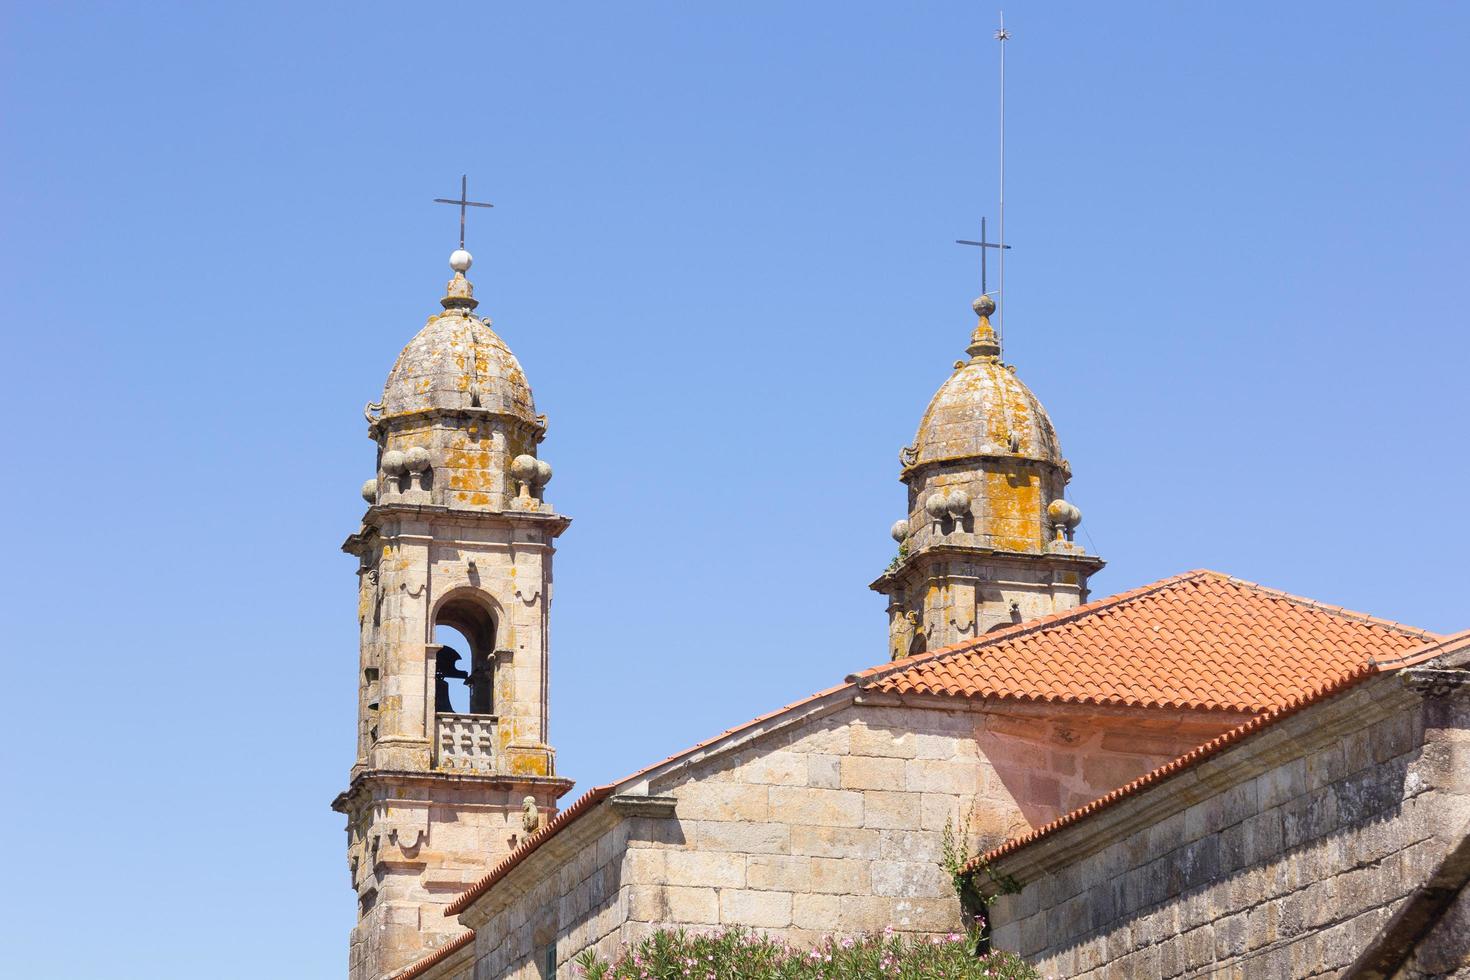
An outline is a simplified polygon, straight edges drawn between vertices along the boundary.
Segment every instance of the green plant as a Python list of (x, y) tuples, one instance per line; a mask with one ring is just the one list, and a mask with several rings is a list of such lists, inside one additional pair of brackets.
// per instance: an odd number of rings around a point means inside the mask
[(957, 829), (952, 819), (947, 819), (941, 837), (941, 866), (949, 875), (960, 904), (965, 922), (976, 922), (976, 953), (983, 952), (989, 949), (988, 911), (985, 897), (975, 886), (973, 878), (964, 870), (972, 859), (968, 843), (970, 835), (970, 817), (968, 812)]
[(828, 937), (809, 950), (740, 928), (708, 933), (661, 930), (650, 935), (609, 964), (589, 949), (574, 960), (587, 980), (868, 980), (875, 977), (907, 980), (1038, 980), (1037, 971), (1012, 954), (994, 953), (981, 957), (974, 956), (974, 932), (940, 937), (905, 936), (888, 929), (880, 936)]

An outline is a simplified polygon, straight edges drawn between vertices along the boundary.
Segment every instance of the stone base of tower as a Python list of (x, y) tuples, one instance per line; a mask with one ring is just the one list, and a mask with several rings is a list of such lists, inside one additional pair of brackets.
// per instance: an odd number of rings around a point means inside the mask
[(414, 961), (464, 930), (453, 917), (446, 917), (443, 910), (490, 868), (528, 836), (526, 797), (533, 797), (542, 827), (554, 815), (556, 802), (573, 784), (561, 778), (371, 770), (356, 775), (350, 787), (333, 801), (333, 808), (347, 816), (349, 839), (349, 867), (358, 905), (358, 921), (351, 934), (349, 973), (351, 980), (376, 980)]
[(1088, 578), (1105, 565), (1102, 559), (1081, 554), (1038, 554), (1005, 552), (936, 544), (908, 557), (871, 584), (870, 588), (889, 597), (890, 655), (895, 659), (973, 639), (991, 630), (1074, 608), (1088, 600)]

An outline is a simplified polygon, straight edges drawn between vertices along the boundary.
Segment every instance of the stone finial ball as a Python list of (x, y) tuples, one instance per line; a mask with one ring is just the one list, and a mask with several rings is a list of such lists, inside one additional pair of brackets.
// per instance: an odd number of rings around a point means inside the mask
[(939, 519), (945, 514), (947, 509), (945, 492), (937, 491), (928, 496), (925, 502), (925, 509), (932, 518)]
[(419, 473), (427, 469), (430, 463), (430, 455), (427, 449), (421, 446), (416, 446), (411, 448), (406, 452), (404, 457), (407, 468), (412, 472)]
[(396, 475), (403, 473), (406, 467), (405, 454), (398, 450), (389, 450), (383, 454), (381, 461), (382, 468), (387, 474)]
[(900, 543), (908, 537), (909, 528), (909, 524), (907, 520), (899, 520), (893, 524), (890, 530), (890, 534), (895, 541)]
[(1069, 527), (1075, 527), (1080, 523), (1081, 517), (1080, 510), (1066, 500), (1058, 498), (1050, 503), (1047, 509), (1048, 516), (1053, 523)]
[(463, 249), (456, 249), (451, 255), (449, 259), (449, 264), (452, 270), (457, 273), (466, 273), (472, 265), (473, 259), (472, 254)]
[(987, 294), (983, 294), (972, 302), (972, 308), (976, 314), (983, 317), (987, 317), (993, 314), (996, 308), (994, 300)]
[(971, 503), (969, 494), (964, 489), (952, 489), (945, 497), (945, 509), (952, 517), (959, 517), (968, 512)]
[(538, 471), (536, 458), (528, 454), (522, 454), (515, 457), (512, 462), (510, 471), (513, 478), (519, 481), (527, 483), (533, 483)]
[(549, 483), (552, 477), (552, 468), (550, 464), (544, 460), (536, 459), (536, 473), (534, 481), (537, 486), (543, 486)]
[(377, 492), (377, 480), (374, 478), (364, 482), (361, 489), (361, 494), (364, 500), (370, 504), (376, 502)]

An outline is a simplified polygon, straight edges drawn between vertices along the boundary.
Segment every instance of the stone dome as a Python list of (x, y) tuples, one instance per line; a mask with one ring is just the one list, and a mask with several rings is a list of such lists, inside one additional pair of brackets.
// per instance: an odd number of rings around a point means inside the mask
[(431, 409), (465, 409), (480, 408), (535, 423), (533, 395), (518, 360), (487, 322), (462, 308), (453, 308), (430, 318), (427, 324), (402, 350), (388, 377), (382, 402), (383, 417)]
[(905, 457), (907, 467), (979, 457), (1018, 457), (1065, 467), (1057, 435), (1044, 407), (1026, 385), (996, 357), (981, 354), (959, 367), (933, 397), (920, 423), (912, 449)]

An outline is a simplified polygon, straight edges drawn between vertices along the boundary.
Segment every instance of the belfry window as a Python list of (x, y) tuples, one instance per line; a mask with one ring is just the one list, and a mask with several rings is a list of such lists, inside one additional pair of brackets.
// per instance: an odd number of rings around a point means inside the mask
[(497, 623), (489, 611), (471, 598), (456, 598), (449, 601), (439, 610), (434, 631), (434, 642), (439, 645), (435, 665), (435, 714), (494, 714), (494, 655)]

